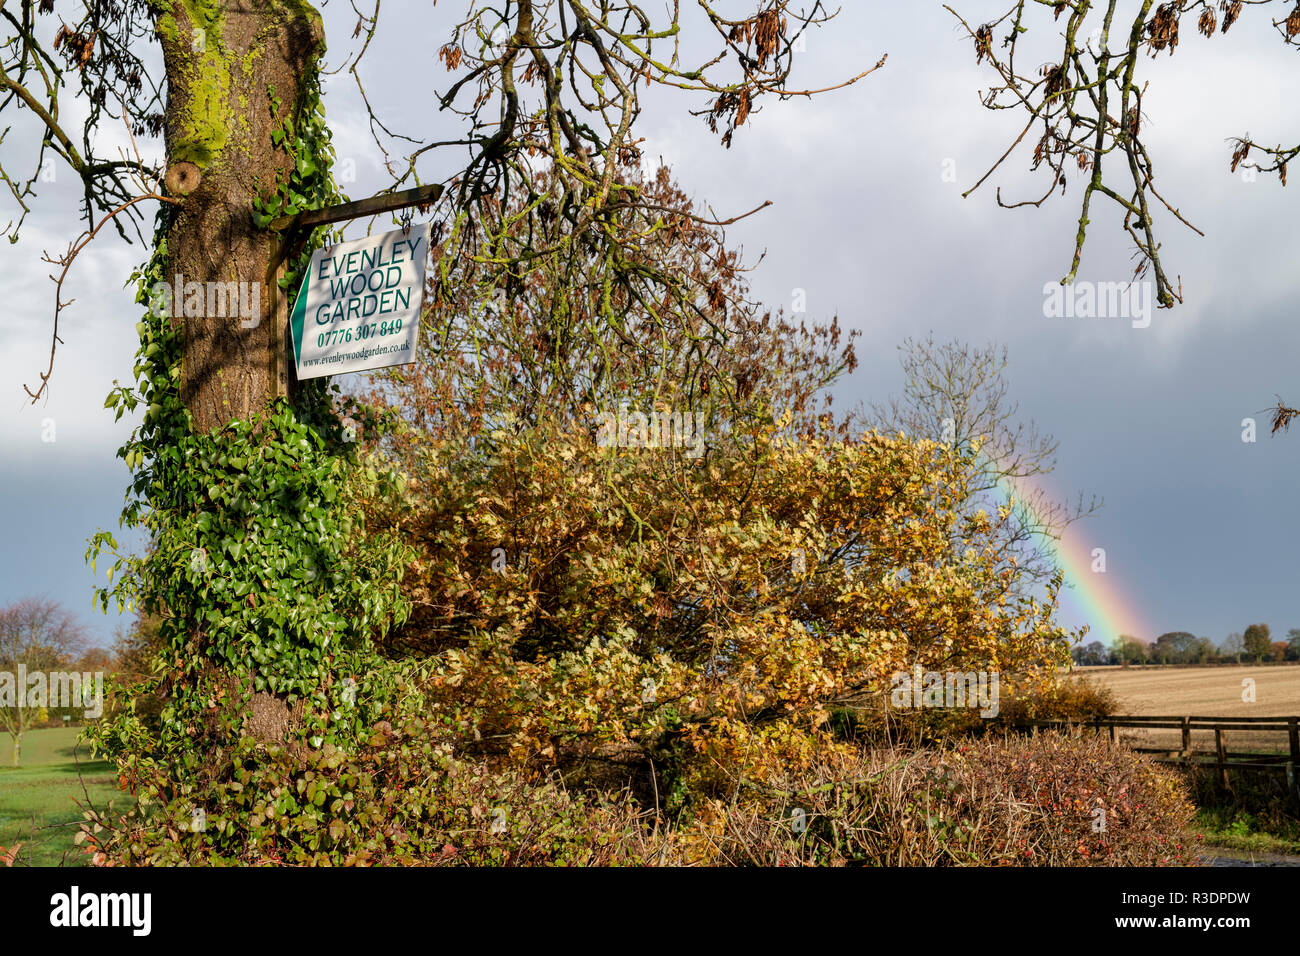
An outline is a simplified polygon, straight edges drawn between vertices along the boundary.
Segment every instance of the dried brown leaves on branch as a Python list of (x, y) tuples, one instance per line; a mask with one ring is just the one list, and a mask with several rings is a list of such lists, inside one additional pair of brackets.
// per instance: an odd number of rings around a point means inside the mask
[(1292, 420), (1300, 415), (1300, 410), (1288, 407), (1279, 401), (1272, 412), (1272, 424), (1271, 433), (1275, 435), (1279, 430), (1288, 431)]
[[(965, 195), (975, 191), (1006, 161), (1033, 128), (1039, 128), (1031, 168), (1048, 167), (1049, 186), (1040, 196), (1004, 203), (1000, 189), (996, 200), (1002, 207), (1039, 206), (1059, 188), (1064, 194), (1068, 181), (1064, 159), (1072, 155), (1085, 175), (1072, 260), (1062, 284), (1073, 283), (1080, 265), (1095, 200), (1108, 199), (1123, 211), (1123, 228), (1135, 246), (1138, 263), (1134, 276), (1154, 275), (1157, 301), (1164, 308), (1182, 301), (1181, 283), (1166, 273), (1156, 233), (1156, 218), (1161, 212), (1201, 234), (1157, 189), (1154, 163), (1142, 139), (1146, 82), (1139, 75), (1143, 55), (1173, 54), (1179, 45), (1182, 18), (1196, 16), (1196, 29), (1206, 38), (1226, 31), (1241, 17), (1242, 1), (1183, 0), (1130, 2), (1059, 3), (1052, 6), (1052, 20), (1038, 20), (1038, 5), (1021, 0), (996, 19), (973, 25), (948, 6), (972, 40), (977, 64), (987, 60), (997, 79), (982, 99), (986, 109), (1021, 111), (1027, 125), (1010, 147)], [(1300, 148), (1264, 148), (1247, 138), (1235, 140), (1230, 166), (1235, 173), (1253, 147), (1269, 158), (1267, 165), (1246, 165), (1277, 173), (1285, 185), (1287, 163)], [(1292, 43), (1300, 29), (1300, 6), (1285, 0), (1293, 8), (1284, 18), (1273, 21), (1284, 42)], [(1045, 50), (1050, 62), (1029, 74), (1016, 63), (1017, 54), (1038, 59)], [(1250, 6), (1267, 6), (1274, 0), (1258, 0)]]
[[(642, 110), (641, 90), (653, 86), (675, 89), (727, 146), (767, 99), (810, 95), (853, 84), (885, 63), (847, 69), (840, 81), (824, 89), (796, 88), (789, 84), (801, 35), (835, 16), (819, 1), (796, 11), (789, 0), (751, 0), (748, 9), (726, 17), (707, 2), (644, 5), (628, 0), (590, 4), (581, 0), (461, 0), (450, 37), (437, 52), (449, 76), (434, 101), (456, 130), (449, 136), (393, 129), (391, 118), (375, 114), (363, 80), (363, 66), (381, 28), (380, 4), (357, 12), (356, 47), (336, 70), (352, 78), (369, 113), (370, 130), (396, 186), (444, 176), (449, 189), (442, 211), (444, 251), (497, 270), (491, 285), (507, 293), (518, 287), (532, 260), (560, 254), (599, 260), (610, 282), (601, 304), (601, 319), (616, 327), (620, 297), (644, 295), (651, 284), (670, 304), (696, 300), (695, 291), (652, 262), (631, 266), (622, 249), (630, 238), (662, 227), (676, 213), (644, 202), (635, 175), (643, 157), (634, 126)], [(162, 131), (164, 77), (146, 71), (140, 51), (157, 40), (148, 0), (84, 0), (79, 18), (66, 18), (49, 51), (41, 46), (38, 27), (48, 5), (0, 6), (0, 105), (30, 108), (41, 117), (47, 131), (32, 167), (19, 173), (0, 162), (0, 178), (14, 195), (24, 218), (49, 150), (82, 178), (89, 231), (97, 231), (97, 214), (136, 209), (125, 177), (132, 173), (157, 177), (136, 161), (101, 160), (92, 150), (104, 116), (122, 116), (132, 129), (154, 135)], [(60, 124), (60, 95), (70, 89), (90, 106), (81, 148)], [(715, 326), (716, 298), (692, 310), (701, 326)], [(533, 186), (543, 176), (550, 177), (546, 196)], [(697, 215), (698, 222), (735, 220), (711, 215)], [(498, 214), (505, 208), (518, 210), (508, 222)]]
[[(1300, 47), (1300, 4), (1292, 0), (1204, 0), (1064, 2), (1052, 6), (1054, 28), (1037, 8), (1043, 4), (1019, 0), (997, 19), (973, 25), (947, 5), (973, 43), (976, 63), (988, 62), (997, 79), (981, 100), (988, 110), (1019, 110), (1027, 124), (1013, 143), (964, 196), (976, 191), (1011, 155), (1035, 126), (1040, 132), (1032, 152), (1031, 169), (1047, 165), (1049, 184), (1040, 196), (1005, 203), (999, 188), (996, 202), (1005, 208), (1041, 205), (1059, 188), (1063, 195), (1067, 186), (1065, 158), (1073, 155), (1084, 179), (1072, 259), (1061, 284), (1073, 283), (1078, 272), (1090, 224), (1095, 217), (1093, 200), (1108, 199), (1123, 211), (1123, 228), (1135, 246), (1135, 278), (1153, 274), (1158, 305), (1168, 308), (1182, 301), (1181, 279), (1171, 279), (1165, 270), (1156, 233), (1156, 216), (1162, 213), (1203, 235), (1157, 188), (1154, 162), (1143, 141), (1145, 81), (1139, 74), (1143, 55), (1173, 54), (1179, 45), (1182, 18), (1195, 16), (1197, 30), (1205, 39), (1228, 32), (1247, 7), (1287, 10), (1271, 22), (1284, 44)], [(1289, 162), (1300, 152), (1300, 145), (1266, 147), (1247, 136), (1231, 139), (1230, 171), (1274, 172), (1285, 187)], [(1016, 64), (1017, 54), (1038, 58), (1045, 48), (1052, 59), (1031, 73)], [(1292, 412), (1279, 403), (1273, 431), (1287, 428)], [(1028, 46), (1040, 40), (1047, 46)]]
[[(694, 343), (692, 366), (677, 370), (700, 392), (720, 376), (710, 369), (737, 300), (725, 274), (736, 267), (720, 254), (713, 264), (679, 237), (723, 227), (766, 206), (726, 217), (707, 213), (660, 188), (636, 134), (643, 89), (654, 86), (676, 89), (686, 101), (703, 99), (705, 105), (692, 109), (728, 146), (768, 99), (826, 91), (790, 88), (796, 42), (803, 32), (832, 18), (819, 2), (799, 13), (785, 0), (755, 0), (749, 13), (728, 19), (703, 0), (664, 9), (625, 1), (592, 6), (577, 0), (513, 0), (499, 5), (472, 2), (437, 55), (449, 75), (437, 106), (461, 124), (461, 137), (428, 141), (392, 132), (372, 114), (372, 133), (398, 183), (414, 177), (429, 156), (464, 151), (434, 217), (441, 223), (441, 271), (435, 283), (439, 300), (458, 300), (470, 288), (479, 304), (501, 299), (509, 309), (543, 273), (551, 280), (570, 269), (582, 315), (557, 306), (544, 337), (551, 348), (582, 321), (584, 330), (604, 329), (600, 348), (635, 352), (657, 336)], [(847, 86), (879, 68), (883, 61), (854, 72), (829, 89)], [(349, 70), (365, 93), (356, 61)], [(546, 372), (563, 379), (561, 365)], [(659, 255), (643, 254), (657, 243)]]
[[(665, 167), (638, 184), (647, 205), (662, 210), (658, 226), (632, 232), (620, 248), (622, 267), (617, 271), (590, 248), (564, 249), (533, 257), (525, 268), (503, 276), (493, 260), (473, 256), (451, 257), (435, 246), (437, 269), (422, 326), (426, 354), (438, 358), (380, 374), (373, 398), (407, 418), (419, 436), (485, 435), (500, 427), (531, 427), (543, 422), (589, 427), (601, 412), (629, 402), (635, 407), (688, 409), (709, 422), (732, 418), (737, 407), (764, 406), (776, 416), (789, 412), (793, 430), (825, 426), (824, 390), (837, 376), (856, 367), (852, 333), (844, 333), (836, 322), (797, 325), (749, 300), (741, 251), (729, 246), (725, 227), (704, 222)], [(518, 192), (510, 205), (492, 213), (508, 223), (503, 250), (526, 240), (527, 222), (518, 215), (528, 200)], [(555, 197), (559, 178), (547, 175), (533, 184), (539, 196)], [(403, 455), (401, 437), (393, 445)]]
[[(23, 111), (33, 118), (39, 132), (36, 148), (26, 155), (0, 151), (0, 178), (18, 207), (17, 219), (0, 226), (0, 235), (15, 243), (37, 196), (39, 184), (54, 181), (56, 162), (80, 179), (85, 228), (62, 255), (45, 254), (44, 260), (61, 268), (57, 277), (49, 362), (37, 387), (23, 386), (32, 403), (45, 395), (53, 372), (60, 312), (68, 303), (61, 298), (63, 283), (79, 252), (110, 222), (121, 238), (130, 239), (128, 230), (143, 242), (140, 203), (160, 199), (160, 170), (143, 161), (135, 145), (133, 130), (156, 136), (162, 131), (162, 80), (150, 76), (137, 50), (152, 38), (153, 25), (146, 0), (89, 0), (75, 7), (76, 20), (62, 21), (47, 49), (41, 41), (53, 25), (46, 17), (53, 13), (53, 3), (9, 5), (0, 2), (0, 113)], [(99, 154), (99, 145), (106, 126), (115, 126), (117, 120), (127, 127), (131, 153), (119, 149), (115, 158)], [(62, 120), (68, 100), (74, 98), (86, 114), (79, 131)], [(14, 128), (6, 125), (0, 133), (0, 144)]]
[[(0, 235), (16, 238), (46, 173), (55, 161), (66, 165), (83, 183), (82, 209), (89, 229), (96, 229), (99, 214), (106, 214), (136, 196), (132, 177), (143, 175), (154, 180), (157, 172), (134, 157), (99, 156), (97, 147), (107, 120), (124, 120), (131, 128), (155, 135), (162, 131), (163, 80), (147, 71), (140, 49), (152, 41), (153, 23), (146, 0), (89, 0), (63, 6), (57, 30), (53, 30), (53, 4), (0, 4), (0, 114), (27, 109), (40, 125), (39, 145), (32, 154), (16, 157), (12, 151), (0, 154), (0, 178), (19, 207), (18, 219), (0, 228)], [(78, 130), (61, 118), (76, 111), (65, 107), (74, 98), (86, 112)], [(125, 237), (127, 223), (115, 221), (115, 228)]]

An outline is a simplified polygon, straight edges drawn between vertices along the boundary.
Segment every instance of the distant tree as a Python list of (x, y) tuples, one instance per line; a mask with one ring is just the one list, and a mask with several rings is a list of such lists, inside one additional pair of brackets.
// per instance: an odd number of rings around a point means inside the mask
[(1288, 649), (1287, 660), (1295, 661), (1300, 659), (1300, 629), (1293, 628), (1288, 631)]
[(81, 625), (74, 616), (52, 601), (40, 598), (24, 598), (0, 609), (0, 721), (13, 741), (13, 766), (20, 765), (23, 734), (36, 722), (42, 708), (27, 707), (27, 687), (19, 685), (18, 672), (20, 665), (28, 672), (56, 670), (70, 662), (85, 647), (85, 636)]
[(142, 614), (133, 623), (129, 629), (118, 633), (113, 648), (113, 672), (118, 686), (133, 688), (134, 713), (137, 717), (149, 724), (155, 721), (162, 708), (162, 698), (155, 692), (149, 692), (139, 685), (155, 677), (155, 669), (165, 648), (158, 617)]
[(1194, 662), (1198, 648), (1198, 640), (1195, 635), (1187, 632), (1169, 632), (1159, 636), (1149, 650), (1152, 662), (1181, 664)]
[(141, 615), (132, 624), (128, 630), (118, 632), (113, 647), (113, 671), (121, 677), (130, 681), (146, 679), (152, 675), (154, 661), (163, 648), (158, 617)]
[(82, 654), (73, 664), (73, 669), (83, 672), (105, 672), (111, 670), (114, 664), (114, 657), (110, 651), (101, 647), (91, 647)]
[(1228, 658), (1232, 658), (1239, 662), (1241, 661), (1244, 650), (1244, 639), (1242, 634), (1237, 632), (1233, 632), (1226, 637), (1220, 646), (1220, 651), (1223, 657)]
[[(103, 647), (93, 646), (85, 649), (78, 656), (66, 655), (59, 665), (59, 669), (81, 674), (93, 682), (96, 674), (102, 680), (113, 671), (114, 661), (112, 653)], [(75, 700), (65, 700), (62, 706), (56, 706), (52, 703), (46, 708), (47, 718), (46, 726), (57, 725), (61, 722), (79, 724), (84, 720), (89, 697), (83, 697)], [(84, 682), (79, 686), (88, 687)]]
[(1282, 662), (1286, 660), (1289, 649), (1289, 643), (1282, 641), (1271, 642), (1270, 649), (1270, 657), (1273, 661)]
[(1256, 661), (1264, 660), (1271, 656), (1271, 639), (1269, 625), (1261, 623), (1248, 626), (1243, 636), (1243, 650), (1247, 657)]
[(1153, 663), (1189, 663), (1196, 648), (1196, 635), (1192, 635), (1186, 631), (1170, 631), (1161, 635), (1151, 647), (1151, 658)]
[(1079, 645), (1073, 648), (1071, 654), (1076, 666), (1098, 666), (1113, 663), (1113, 658), (1110, 650), (1101, 641), (1093, 641), (1086, 645)]
[(1148, 658), (1146, 645), (1137, 638), (1129, 635), (1120, 635), (1117, 639), (1113, 648), (1113, 654), (1118, 662), (1125, 665), (1146, 663)]
[(1209, 663), (1215, 660), (1218, 655), (1218, 650), (1211, 638), (1204, 636), (1197, 639), (1197, 644), (1194, 663)]

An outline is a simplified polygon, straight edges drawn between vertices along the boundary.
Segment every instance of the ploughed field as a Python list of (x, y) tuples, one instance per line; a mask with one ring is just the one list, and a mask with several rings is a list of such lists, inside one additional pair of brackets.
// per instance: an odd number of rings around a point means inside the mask
[[(1300, 665), (1263, 665), (1136, 667), (1076, 667), (1073, 674), (1112, 689), (1119, 702), (1118, 715), (1159, 715), (1212, 717), (1275, 717), (1300, 716)], [(1225, 731), (1225, 745), (1229, 751), (1281, 752), (1287, 750), (1287, 734)], [(1140, 730), (1120, 728), (1120, 739), (1134, 745), (1179, 748), (1182, 735), (1178, 730)], [(1215, 743), (1212, 731), (1192, 731), (1193, 749), (1213, 751)]]

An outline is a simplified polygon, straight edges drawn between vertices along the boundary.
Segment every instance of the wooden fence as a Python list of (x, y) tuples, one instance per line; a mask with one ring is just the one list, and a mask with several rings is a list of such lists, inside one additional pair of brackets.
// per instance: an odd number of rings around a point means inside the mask
[[(1176, 730), (1181, 732), (1181, 746), (1174, 749), (1160, 746), (1130, 745), (1133, 750), (1150, 754), (1158, 762), (1217, 769), (1224, 787), (1230, 787), (1229, 773), (1243, 770), (1286, 772), (1288, 788), (1300, 796), (1300, 717), (1209, 717), (1187, 716), (1137, 716), (1127, 715), (1085, 720), (1027, 720), (1034, 734), (1040, 726), (1055, 727), (1076, 734), (1091, 726), (1099, 735), (1106, 727), (1112, 741), (1118, 741), (1120, 728), (1147, 730)], [(1224, 734), (1249, 732), (1253, 736), (1273, 734), (1286, 735), (1285, 746), (1279, 746), (1276, 754), (1256, 751), (1228, 751)], [(1192, 746), (1193, 731), (1214, 732), (1214, 751), (1198, 750)]]

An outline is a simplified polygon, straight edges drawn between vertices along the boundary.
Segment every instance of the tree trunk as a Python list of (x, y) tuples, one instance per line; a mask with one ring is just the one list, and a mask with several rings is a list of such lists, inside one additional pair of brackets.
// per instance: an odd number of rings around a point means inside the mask
[(271, 196), (293, 171), (293, 157), (272, 142), (272, 134), (287, 122), (293, 131), (305, 79), (314, 75), (325, 43), (320, 16), (307, 2), (255, 0), (236, 5), (202, 3), (197, 0), (160, 1), (155, 5), (167, 76), (166, 133), (169, 191), (184, 198), (166, 236), (173, 315), (184, 327), (181, 395), (200, 432), (255, 415), (270, 399), (286, 393), (283, 328), (275, 321), (274, 264), (281, 252), (281, 236), (253, 224), (253, 201)]
[(12, 767), (18, 767), (20, 763), (21, 751), (23, 732), (20, 731), (13, 735), (13, 754)]

